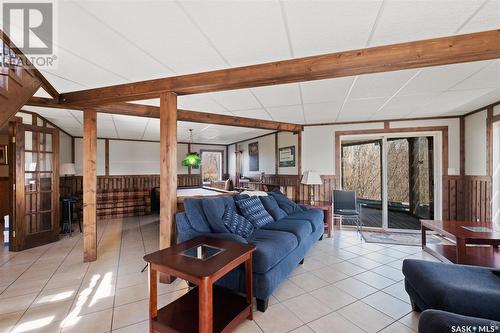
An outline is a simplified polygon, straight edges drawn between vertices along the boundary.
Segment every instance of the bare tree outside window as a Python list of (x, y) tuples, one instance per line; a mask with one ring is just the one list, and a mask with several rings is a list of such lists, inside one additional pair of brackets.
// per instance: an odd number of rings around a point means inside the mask
[(222, 152), (218, 151), (201, 151), (201, 157), (202, 161), (201, 165), (202, 181), (206, 182), (222, 180)]

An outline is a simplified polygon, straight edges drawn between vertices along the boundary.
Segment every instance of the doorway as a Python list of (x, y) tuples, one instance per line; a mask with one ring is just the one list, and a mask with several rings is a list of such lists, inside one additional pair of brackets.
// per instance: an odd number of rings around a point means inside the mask
[(19, 123), (13, 123), (13, 134), (15, 139), (12, 145), (16, 162), (11, 169), (14, 190), (12, 210), (13, 216), (9, 247), (11, 251), (19, 251), (49, 243), (57, 240), (59, 232), (59, 133), (57, 129)]
[(434, 136), (418, 136), (398, 137), (382, 136), (375, 139), (365, 140), (355, 139), (343, 140), (341, 144), (341, 155), (342, 189), (356, 192), (363, 226), (365, 227), (396, 231), (413, 231), (420, 230), (420, 219), (434, 219)]

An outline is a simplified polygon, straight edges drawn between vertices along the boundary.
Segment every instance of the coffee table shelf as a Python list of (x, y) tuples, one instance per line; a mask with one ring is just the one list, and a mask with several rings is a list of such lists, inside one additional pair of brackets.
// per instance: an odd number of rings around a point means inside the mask
[[(197, 332), (199, 326), (198, 309), (198, 287), (195, 287), (183, 296), (173, 302), (158, 310), (157, 316), (152, 322), (152, 326), (156, 331), (165, 332)], [(246, 298), (222, 287), (213, 286), (213, 328), (214, 332), (228, 332), (232, 330), (252, 312), (251, 304), (248, 304)]]
[[(500, 268), (500, 252), (492, 251), (491, 247), (482, 247), (468, 246), (466, 250), (466, 254), (461, 264), (466, 263), (470, 265), (490, 267)], [(457, 264), (456, 245), (438, 244), (427, 244), (425, 250), (442, 261)]]

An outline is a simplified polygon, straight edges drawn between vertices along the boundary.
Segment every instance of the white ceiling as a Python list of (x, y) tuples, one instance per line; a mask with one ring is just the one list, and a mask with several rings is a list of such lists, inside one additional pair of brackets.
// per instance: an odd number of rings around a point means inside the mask
[[(358, 48), (495, 29), (500, 28), (500, 0), (412, 0), (332, 1), (268, 0), (238, 1), (231, 0), (147, 1), (61, 1), (57, 2), (58, 68), (42, 70), (59, 92), (64, 92), (169, 76), (259, 63)], [(458, 115), (500, 99), (500, 60), (496, 60), (401, 71), (249, 89), (179, 97), (179, 107), (201, 111), (308, 124), (322, 122), (370, 120), (395, 118)], [(110, 137), (151, 138), (158, 134), (156, 121), (105, 115), (99, 118), (101, 135)], [(44, 110), (49, 118), (72, 134), (81, 133), (80, 113), (57, 110), (50, 114)], [(230, 133), (227, 127), (207, 126), (205, 139), (217, 137), (224, 142), (247, 135), (253, 130), (235, 129)], [(153, 100), (146, 103), (157, 105)]]

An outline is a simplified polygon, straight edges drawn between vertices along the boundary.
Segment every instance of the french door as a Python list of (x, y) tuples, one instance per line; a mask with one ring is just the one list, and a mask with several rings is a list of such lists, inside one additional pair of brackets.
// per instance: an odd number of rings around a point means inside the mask
[(420, 230), (420, 219), (434, 219), (434, 136), (398, 137), (384, 136), (380, 137), (343, 139), (341, 153), (342, 189), (356, 192), (361, 211), (361, 219), (364, 227), (378, 228), (403, 231)]
[(59, 135), (56, 129), (31, 125), (15, 123), (13, 129), (15, 139), (13, 143), (16, 161), (13, 171), (14, 189), (13, 208), (13, 222), (10, 246), (10, 251), (18, 251), (46, 244), (57, 240), (59, 232)]

